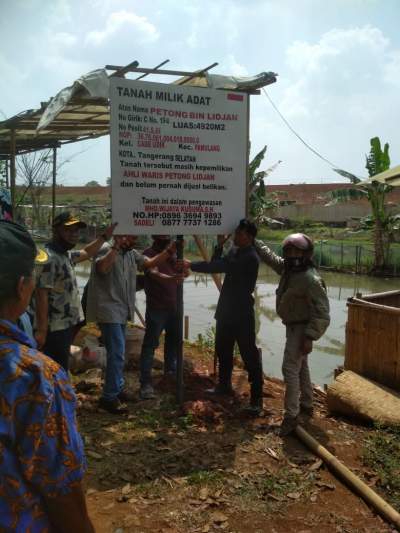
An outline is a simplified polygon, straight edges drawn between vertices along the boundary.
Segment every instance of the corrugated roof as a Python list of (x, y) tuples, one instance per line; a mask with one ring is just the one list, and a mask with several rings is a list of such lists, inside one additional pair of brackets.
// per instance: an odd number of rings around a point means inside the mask
[(57, 146), (64, 144), (109, 134), (109, 105), (107, 100), (98, 98), (89, 99), (73, 99), (68, 104), (47, 127), (38, 133), (37, 128), (46, 106), (41, 109), (26, 111), (0, 123), (0, 159), (9, 157), (13, 130), (15, 131), (16, 153), (20, 153)]
[[(8, 159), (13, 152), (12, 145), (14, 134), (15, 138), (15, 151), (16, 155), (23, 153), (62, 145), (109, 134), (109, 122), (110, 118), (108, 94), (108, 75), (105, 69), (98, 69), (79, 78), (69, 87), (63, 89), (53, 98), (49, 102), (43, 103), (39, 109), (25, 111), (9, 119), (0, 122), (0, 159)], [(234, 91), (233, 84), (236, 84), (236, 90), (255, 92), (256, 87), (267, 85), (276, 81), (276, 74), (269, 72), (260, 74), (250, 78), (237, 78), (222, 76), (206, 76), (206, 70), (217, 65), (215, 63), (206, 69), (194, 73), (188, 77), (175, 82), (182, 85), (198, 85), (201, 79), (208, 86), (224, 88), (224, 82), (227, 88)], [(138, 63), (134, 62), (126, 67), (105, 66), (108, 70), (117, 70), (113, 75), (122, 75), (127, 72), (167, 74), (172, 75), (189, 75), (186, 72), (136, 68)], [(214, 86), (209, 81), (213, 80)]]

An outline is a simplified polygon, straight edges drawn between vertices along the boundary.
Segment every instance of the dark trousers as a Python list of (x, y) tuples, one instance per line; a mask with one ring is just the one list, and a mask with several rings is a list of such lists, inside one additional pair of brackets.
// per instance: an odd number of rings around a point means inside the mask
[(140, 359), (140, 383), (144, 385), (152, 382), (151, 375), (155, 350), (158, 346), (161, 333), (165, 329), (164, 356), (164, 369), (165, 373), (176, 372), (177, 348), (177, 314), (175, 310), (170, 310), (146, 308), (146, 329), (143, 341)]
[(67, 371), (68, 371), (70, 351), (73, 338), (74, 328), (71, 327), (63, 330), (52, 332), (48, 332), (45, 344), (42, 349), (43, 354), (44, 353), (62, 366)]
[(239, 322), (233, 323), (217, 320), (216, 325), (216, 335), (215, 346), (219, 364), (219, 381), (222, 386), (230, 386), (233, 367), (233, 357), (234, 343), (237, 342), (243, 362), (248, 373), (248, 379), (251, 385), (251, 399), (256, 400), (262, 397), (263, 376), (261, 355), (259, 350), (256, 345), (255, 326), (254, 316), (250, 315)]

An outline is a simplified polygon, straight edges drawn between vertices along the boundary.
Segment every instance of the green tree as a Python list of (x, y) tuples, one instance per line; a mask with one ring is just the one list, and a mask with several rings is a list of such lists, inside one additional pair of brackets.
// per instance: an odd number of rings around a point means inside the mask
[(48, 211), (42, 207), (45, 189), (50, 185), (52, 178), (52, 149), (22, 154), (16, 158), (17, 178), (22, 187), (18, 189), (17, 202), (16, 207), (17, 213), (13, 213), (15, 218), (22, 205), (26, 202), (31, 205), (31, 210), (32, 228), (40, 228), (45, 227), (48, 222)]
[(274, 171), (281, 161), (278, 161), (267, 170), (260, 171), (258, 170), (264, 159), (267, 150), (267, 146), (264, 147), (253, 159), (249, 164), (248, 175), (248, 181), (249, 214), (257, 224), (262, 224), (273, 220), (265, 215), (265, 211), (276, 208), (279, 204), (277, 198), (277, 194), (267, 194), (265, 186), (265, 179), (270, 173)]
[[(331, 192), (332, 201), (328, 205), (341, 202), (363, 198), (367, 199), (371, 208), (371, 217), (373, 225), (374, 259), (373, 271), (378, 272), (384, 270), (388, 260), (390, 245), (390, 235), (392, 227), (393, 218), (387, 211), (385, 207), (385, 198), (387, 193), (394, 188), (386, 184), (371, 180), (362, 179), (352, 174), (338, 169), (334, 170), (351, 181), (352, 186), (347, 189), (336, 190)], [(390, 168), (389, 144), (385, 143), (383, 151), (379, 137), (375, 137), (370, 140), (370, 151), (366, 158), (366, 167), (370, 178)]]
[(98, 184), (98, 181), (94, 180), (90, 180), (92, 181), (87, 182), (85, 186), (86, 187), (99, 187), (101, 186), (99, 182)]

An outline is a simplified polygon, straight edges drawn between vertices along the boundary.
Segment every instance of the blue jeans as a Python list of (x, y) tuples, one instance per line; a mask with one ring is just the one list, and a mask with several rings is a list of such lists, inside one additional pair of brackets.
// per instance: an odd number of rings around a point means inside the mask
[(107, 400), (114, 400), (123, 389), (124, 381), (123, 372), (125, 360), (125, 331), (126, 325), (117, 323), (101, 323), (99, 326), (101, 330), (103, 340), (107, 354), (107, 360), (103, 390), (103, 398)]
[(163, 330), (165, 330), (164, 359), (164, 372), (174, 372), (176, 369), (176, 361), (177, 357), (176, 348), (177, 334), (176, 311), (147, 308), (146, 311), (146, 329), (141, 351), (140, 362), (140, 381), (142, 385), (151, 383), (151, 373), (153, 365), (154, 355), (154, 351), (159, 345), (159, 338)]

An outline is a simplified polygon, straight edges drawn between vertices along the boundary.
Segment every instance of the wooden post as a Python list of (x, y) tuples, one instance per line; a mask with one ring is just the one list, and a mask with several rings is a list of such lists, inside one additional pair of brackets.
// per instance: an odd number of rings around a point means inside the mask
[(57, 164), (57, 149), (54, 145), (53, 150), (53, 166), (52, 173), (53, 171), (52, 178), (52, 224), (54, 223), (56, 207), (56, 186)]
[(306, 431), (301, 426), (297, 426), (295, 432), (298, 438), (315, 454), (320, 457), (329, 468), (336, 475), (345, 481), (349, 486), (353, 490), (363, 498), (366, 502), (374, 507), (378, 512), (382, 516), (391, 523), (395, 524), (397, 528), (400, 528), (400, 514), (367, 485), (362, 481), (342, 463)]
[(187, 340), (188, 340), (189, 336), (189, 316), (185, 315), (184, 320), (184, 339)]
[(16, 133), (15, 129), (11, 129), (10, 148), (10, 187), (12, 210), (12, 215), (15, 220), (16, 214), (16, 155)]
[(343, 242), (341, 242), (341, 269), (343, 269), (343, 265), (344, 253)]
[[(209, 256), (207, 251), (202, 241), (198, 235), (194, 235), (193, 237), (198, 247), (202, 257), (205, 261), (209, 261)], [(214, 281), (219, 291), (221, 290), (222, 285), (220, 276), (218, 274), (212, 273), (214, 274), (211, 274)]]
[[(176, 383), (176, 396), (177, 402), (181, 407), (183, 404), (184, 397), (183, 382), (183, 335), (182, 337), (183, 329), (183, 283), (177, 284), (177, 313), (176, 328), (177, 358)], [(177, 260), (183, 259), (183, 235), (177, 235)]]
[(359, 271), (359, 247), (357, 244), (356, 251), (356, 272), (358, 275)]

